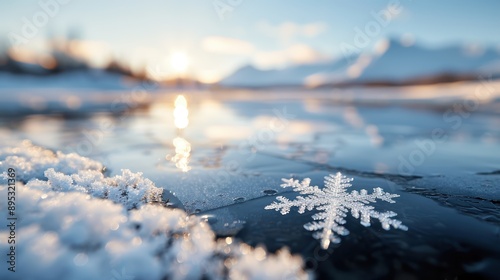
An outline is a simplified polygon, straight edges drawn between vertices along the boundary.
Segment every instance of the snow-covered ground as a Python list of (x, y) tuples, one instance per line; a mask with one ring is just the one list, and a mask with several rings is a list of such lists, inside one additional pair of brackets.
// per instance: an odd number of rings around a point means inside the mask
[[(0, 205), (1, 218), (15, 217), (15, 267), (16, 273), (3, 268), (0, 272), (0, 278), (5, 279), (198, 279), (204, 278), (215, 279), (305, 279), (311, 276), (304, 271), (301, 257), (293, 256), (285, 249), (271, 255), (262, 247), (253, 248), (230, 237), (217, 240), (207, 223), (195, 216), (188, 216), (183, 210), (168, 208), (161, 204), (161, 191), (151, 181), (124, 169), (121, 176), (107, 177), (101, 173), (102, 165), (92, 160), (72, 154), (53, 153), (25, 141), (17, 147), (2, 147), (0, 154), (1, 165), (14, 169), (18, 181), (15, 187), (15, 209), (12, 214), (4, 201)], [(9, 229), (1, 228), (0, 233), (0, 249), (4, 252), (10, 252)], [(6, 183), (13, 171), (2, 174), (4, 184), (0, 185), (1, 196), (6, 199), (9, 188)]]
[(77, 70), (49, 76), (35, 76), (27, 74), (22, 75), (18, 74), (10, 74), (5, 72), (1, 72), (0, 77), (0, 83), (4, 91), (17, 89), (21, 90), (36, 89), (51, 89), (74, 90), (84, 89), (93, 90), (127, 90), (136, 84), (131, 79), (119, 74), (110, 73), (99, 70), (95, 70)]
[(150, 96), (146, 92), (150, 93), (158, 87), (153, 83), (141, 83), (117, 74), (107, 73), (96, 70), (87, 70), (70, 72), (49, 76), (16, 75), (7, 73), (0, 73), (0, 98), (2, 102), (0, 109), (0, 115), (9, 116), (25, 114), (47, 113), (80, 114), (86, 114), (98, 112), (108, 112), (119, 113), (142, 106), (150, 102)]

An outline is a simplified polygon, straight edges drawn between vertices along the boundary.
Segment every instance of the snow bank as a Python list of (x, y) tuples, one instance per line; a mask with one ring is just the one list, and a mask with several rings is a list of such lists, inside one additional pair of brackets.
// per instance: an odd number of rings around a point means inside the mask
[(45, 89), (55, 90), (62, 89), (87, 89), (104, 91), (105, 90), (128, 90), (138, 82), (133, 82), (125, 76), (118, 74), (109, 73), (104, 71), (96, 70), (81, 70), (79, 71), (75, 71), (60, 73), (56, 75), (45, 76), (23, 75), (11, 74), (7, 72), (0, 72), (0, 81), (3, 90), (22, 90)]
[(5, 166), (16, 168), (16, 179), (26, 182), (30, 179), (45, 179), (45, 171), (50, 168), (52, 168), (56, 171), (65, 174), (74, 174), (81, 170), (87, 170), (102, 171), (104, 166), (100, 163), (73, 153), (69, 154), (64, 154), (61, 152), (55, 152), (33, 145), (30, 141), (26, 140), (16, 146), (0, 148), (0, 162)]
[[(28, 188), (48, 191), (71, 192), (75, 191), (85, 193), (98, 198), (104, 198), (123, 205), (129, 210), (148, 203), (161, 202), (163, 189), (156, 187), (152, 181), (142, 177), (142, 173), (133, 173), (129, 170), (122, 170), (122, 174), (111, 177), (107, 177), (101, 172), (104, 168), (102, 164), (76, 154), (65, 154), (59, 151), (55, 153), (51, 151), (34, 145), (28, 141), (24, 141), (18, 146), (0, 149), (1, 165), (16, 169), (16, 179), (27, 183)], [(7, 178), (5, 171), (2, 175)]]
[(148, 105), (152, 100), (152, 94), (159, 85), (145, 82), (142, 83), (124, 78), (123, 76), (106, 73), (78, 71), (59, 75), (38, 77), (26, 75), (13, 75), (6, 73), (0, 73), (0, 97), (2, 101), (0, 105), (0, 115), (52, 114), (57, 113), (69, 115), (77, 115), (101, 112), (121, 113), (128, 110)]
[[(161, 197), (161, 191), (150, 180), (142, 178), (141, 174), (123, 170), (121, 175), (107, 178), (100, 172), (102, 165), (77, 155), (55, 154), (26, 142), (18, 147), (3, 149), (1, 166), (13, 167), (18, 174), (24, 176), (26, 184), (19, 182), (16, 187), (16, 274), (5, 269), (0, 271), (0, 279), (127, 279), (131, 280), (148, 279), (306, 279), (311, 276), (302, 270), (303, 262), (300, 257), (293, 256), (286, 250), (282, 250), (270, 256), (263, 247), (252, 248), (229, 237), (217, 240), (209, 225), (196, 216), (188, 216), (183, 210), (166, 208), (159, 204), (151, 204)], [(9, 233), (4, 226), (0, 232), (0, 250), (5, 253), (11, 245), (7, 243)], [(0, 215), (5, 221), (8, 213), (6, 203), (0, 202)], [(0, 197), (7, 197), (7, 186), (0, 184)], [(63, 158), (71, 156), (70, 166), (64, 167)]]
[(142, 177), (142, 173), (133, 173), (129, 170), (122, 170), (122, 175), (106, 178), (100, 171), (88, 170), (78, 171), (78, 174), (66, 175), (56, 171), (52, 168), (45, 171), (45, 176), (49, 181), (43, 181), (36, 179), (28, 182), (27, 186), (33, 189), (51, 190), (67, 192), (72, 191), (76, 191), (89, 194), (95, 197), (108, 199), (116, 203), (124, 205), (128, 210), (133, 209), (145, 204), (162, 201), (162, 197), (163, 189), (157, 188), (151, 180)]

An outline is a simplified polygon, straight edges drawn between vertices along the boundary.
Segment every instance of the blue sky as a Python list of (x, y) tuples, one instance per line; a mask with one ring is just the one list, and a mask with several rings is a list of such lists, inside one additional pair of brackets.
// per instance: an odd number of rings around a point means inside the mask
[[(287, 65), (342, 57), (341, 44), (355, 45), (356, 27), (363, 31), (368, 27), (373, 28), (366, 46), (359, 47), (359, 51), (370, 51), (376, 42), (384, 38), (404, 36), (429, 47), (437, 47), (456, 43), (465, 44), (471, 43), (496, 47), (500, 46), (500, 38), (497, 34), (500, 23), (500, 1), (467, 1), (463, 0), (427, 1), (408, 0), (390, 1), (328, 0), (310, 1), (293, 0), (281, 1), (247, 0), (228, 0), (142, 1), (120, 0), (99, 1), (67, 0), (68, 4), (57, 4), (58, 8), (55, 14), (37, 28), (36, 36), (22, 43), (23, 49), (43, 49), (43, 40), (50, 35), (62, 35), (76, 29), (80, 38), (91, 43), (89, 49), (98, 58), (111, 54), (128, 60), (137, 68), (147, 65), (165, 65), (168, 71), (168, 57), (174, 52), (183, 52), (189, 59), (189, 72), (206, 80), (220, 78), (242, 65), (250, 63), (262, 68), (283, 67)], [(33, 16), (45, 11), (38, 1), (9, 1), (0, 1), (0, 36), (6, 37), (10, 34), (23, 35), (24, 17), (33, 23)], [(374, 14), (381, 11), (391, 12), (389, 21), (383, 26), (377, 22)], [(41, 3), (58, 3), (57, 0), (40, 0)]]

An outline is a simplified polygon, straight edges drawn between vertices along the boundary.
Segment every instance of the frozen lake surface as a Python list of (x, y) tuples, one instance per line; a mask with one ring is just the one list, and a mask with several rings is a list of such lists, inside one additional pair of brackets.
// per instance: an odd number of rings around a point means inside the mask
[[(500, 261), (500, 115), (499, 83), (471, 83), (422, 87), (325, 90), (190, 91), (159, 93), (147, 95), (148, 104), (123, 103), (135, 110), (108, 114), (105, 109), (114, 103), (101, 103), (96, 110), (73, 111), (63, 110), (56, 114), (20, 115), (5, 114), (0, 120), (0, 133), (7, 143), (15, 143), (27, 138), (35, 144), (55, 151), (74, 152), (103, 163), (110, 176), (121, 174), (121, 169), (141, 172), (157, 186), (170, 191), (179, 199), (187, 213), (204, 217), (217, 235), (235, 237), (251, 245), (263, 244), (271, 252), (285, 246), (302, 255), (310, 269), (322, 277), (375, 279), (380, 278), (451, 278), (466, 276), (482, 278), (495, 278)], [(278, 212), (263, 210), (279, 194), (293, 199), (295, 194), (280, 187), (281, 178), (310, 178), (315, 185), (323, 186), (323, 177), (339, 171), (356, 180), (353, 189), (370, 189), (377, 187), (400, 195), (396, 204), (377, 203), (377, 209), (396, 211), (400, 220), (409, 227), (408, 231), (384, 231), (376, 221), (370, 229), (363, 227), (351, 217), (347, 217), (347, 227), (351, 232), (342, 242), (326, 251), (319, 250), (319, 244), (303, 226), (314, 212), (282, 216)], [(124, 97), (131, 93), (114, 92), (116, 96)]]

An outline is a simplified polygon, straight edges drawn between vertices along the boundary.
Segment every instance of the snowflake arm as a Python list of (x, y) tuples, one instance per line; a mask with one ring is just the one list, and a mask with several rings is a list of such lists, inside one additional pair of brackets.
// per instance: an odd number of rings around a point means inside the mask
[(395, 203), (394, 198), (399, 197), (399, 195), (385, 192), (380, 188), (374, 188), (373, 193), (369, 194), (363, 188), (360, 192), (352, 191), (346, 198), (346, 207), (351, 210), (351, 215), (356, 219), (360, 218), (360, 222), (362, 225), (367, 227), (371, 225), (370, 218), (374, 218), (379, 220), (385, 230), (389, 230), (391, 225), (396, 229), (407, 230), (406, 226), (402, 225), (402, 222), (391, 218), (397, 216), (397, 214), (391, 211), (381, 213), (374, 211), (374, 207), (367, 205), (370, 203), (375, 203), (377, 199), (391, 203)]
[(291, 187), (292, 187), (293, 191), (297, 192), (301, 194), (309, 194), (322, 195), (325, 193), (317, 186), (310, 186), (310, 182), (311, 182), (310, 178), (306, 178), (300, 182), (298, 180), (290, 179), (281, 179), (284, 183), (280, 186), (284, 188)]
[(273, 209), (280, 212), (283, 216), (289, 213), (291, 208), (293, 207), (297, 207), (299, 208), (298, 212), (302, 214), (303, 213), (304, 213), (306, 209), (310, 211), (314, 209), (316, 205), (314, 200), (300, 196), (299, 196), (295, 198), (297, 199), (292, 201), (282, 196), (278, 196), (276, 199), (280, 202), (279, 203), (275, 201), (271, 204), (265, 207), (266, 210), (270, 210)]

